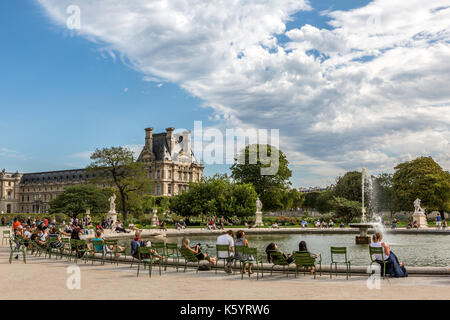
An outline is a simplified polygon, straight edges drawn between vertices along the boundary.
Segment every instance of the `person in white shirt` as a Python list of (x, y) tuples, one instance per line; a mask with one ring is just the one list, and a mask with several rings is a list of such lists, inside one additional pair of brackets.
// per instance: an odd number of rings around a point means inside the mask
[(227, 233), (219, 236), (216, 243), (218, 245), (228, 245), (229, 247), (229, 251), (219, 251), (218, 254), (218, 259), (226, 259), (226, 264), (224, 268), (226, 273), (232, 273), (232, 265), (234, 257), (234, 246), (233, 231), (228, 229)]
[(373, 236), (373, 242), (369, 245), (372, 247), (379, 247), (383, 248), (383, 255), (379, 254), (375, 254), (374, 256), (377, 261), (383, 261), (383, 260), (392, 264), (392, 271), (391, 276), (396, 277), (407, 277), (408, 274), (403, 264), (398, 259), (396, 255), (390, 250), (390, 246), (384, 242), (382, 242), (383, 236), (381, 232), (376, 232)]

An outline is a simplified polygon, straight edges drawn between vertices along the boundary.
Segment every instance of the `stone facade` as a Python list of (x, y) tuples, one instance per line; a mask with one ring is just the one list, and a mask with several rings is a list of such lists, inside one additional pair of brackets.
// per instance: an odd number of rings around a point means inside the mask
[[(190, 132), (186, 131), (178, 134), (174, 134), (174, 128), (167, 128), (166, 132), (153, 134), (153, 128), (146, 128), (145, 145), (138, 159), (147, 164), (149, 176), (153, 181), (153, 195), (170, 196), (179, 194), (183, 191), (188, 189), (189, 183), (202, 181), (204, 165), (196, 160), (191, 149), (191, 139)], [(31, 173), (11, 173), (4, 170), (0, 172), (0, 213), (46, 213), (49, 207), (49, 201), (55, 198), (68, 186), (85, 183), (89, 177), (84, 169)]]

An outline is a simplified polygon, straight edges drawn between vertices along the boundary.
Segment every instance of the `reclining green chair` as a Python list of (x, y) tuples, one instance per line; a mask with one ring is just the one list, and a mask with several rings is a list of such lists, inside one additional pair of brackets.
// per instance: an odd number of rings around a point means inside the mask
[[(244, 247), (243, 253), (245, 258), (242, 263), (246, 263), (256, 265), (257, 269), (256, 271), (257, 275), (257, 280), (259, 280), (259, 272), (261, 269), (261, 277), (263, 277), (263, 262), (262, 258), (258, 255), (258, 251), (257, 248)], [(248, 275), (250, 278), (250, 267), (248, 270)], [(243, 272), (241, 272), (241, 279), (243, 279)], [(260, 267), (257, 265), (260, 264)]]
[(171, 258), (173, 262), (176, 267), (176, 271), (178, 272), (179, 266), (179, 258), (182, 257), (182, 256), (179, 251), (178, 247), (176, 243), (166, 243), (166, 254), (165, 259), (166, 257), (165, 265), (167, 268), (167, 264), (168, 258)]
[(24, 263), (26, 263), (26, 248), (23, 243), (20, 239), (16, 239), (16, 242), (13, 238), (9, 238), (10, 250), (10, 256), (9, 261), (10, 265), (12, 262), (12, 258), (14, 254), (15, 253), (20, 254), (18, 253), (22, 253)]
[[(109, 254), (111, 263), (113, 263), (113, 260), (118, 266), (119, 262), (119, 259), (120, 255), (126, 256), (126, 249), (119, 249), (118, 242), (118, 240), (104, 240), (106, 246), (107, 244), (108, 248), (111, 246), (114, 248), (106, 253), (107, 254)], [(112, 256), (112, 255), (114, 255), (114, 261)]]
[[(380, 267), (382, 272), (380, 273), (383, 275), (383, 279), (385, 279), (386, 273), (386, 265), (390, 263), (385, 260), (385, 258), (384, 249), (381, 247), (373, 247), (369, 246), (369, 252), (371, 260), (370, 266), (372, 266), (372, 264), (376, 263), (381, 266)], [(379, 260), (376, 260), (374, 257), (375, 253), (376, 254), (380, 255), (383, 259), (383, 261)]]
[(271, 269), (271, 276), (275, 266), (282, 266), (283, 268), (283, 273), (285, 273), (286, 272), (285, 270), (287, 266), (287, 277), (289, 276), (289, 267), (290, 263), (287, 260), (280, 252), (276, 251), (272, 251), (271, 253), (270, 251), (270, 257), (273, 264), (272, 268)]
[(184, 259), (185, 263), (184, 264), (184, 272), (186, 272), (187, 265), (190, 261), (190, 263), (195, 263), (197, 264), (197, 268), (196, 272), (198, 273), (198, 272), (200, 265), (200, 261), (195, 254), (188, 249), (183, 247), (182, 247), (179, 249), (181, 254)]

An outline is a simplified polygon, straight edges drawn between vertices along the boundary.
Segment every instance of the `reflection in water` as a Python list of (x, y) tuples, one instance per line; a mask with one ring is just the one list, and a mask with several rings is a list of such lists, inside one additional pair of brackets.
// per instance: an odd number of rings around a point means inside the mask
[[(284, 252), (289, 253), (298, 249), (298, 244), (301, 240), (306, 241), (309, 251), (313, 253), (322, 253), (323, 264), (330, 263), (330, 246), (345, 246), (352, 264), (356, 266), (364, 266), (370, 264), (368, 245), (355, 245), (355, 235), (351, 234), (330, 235), (318, 234), (286, 234), (278, 235), (248, 235), (247, 238), (251, 247), (257, 247), (260, 254), (265, 256), (265, 247), (271, 242), (275, 242)], [(446, 266), (450, 265), (450, 239), (445, 235), (414, 235), (386, 234), (384, 240), (390, 245), (392, 250), (406, 266)], [(202, 249), (211, 255), (216, 257), (215, 248), (216, 236), (194, 236), (190, 238), (192, 244), (202, 243)], [(181, 244), (182, 237), (168, 237), (166, 241), (168, 242)], [(129, 241), (125, 241), (121, 243), (129, 249)]]

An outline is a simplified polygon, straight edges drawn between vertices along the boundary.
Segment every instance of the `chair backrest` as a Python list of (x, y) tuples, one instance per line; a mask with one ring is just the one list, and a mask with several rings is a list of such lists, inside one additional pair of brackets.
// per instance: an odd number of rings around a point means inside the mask
[[(147, 258), (151, 259), (152, 257), (152, 249), (149, 247), (144, 246), (140, 246), (139, 248), (138, 246), (138, 259), (141, 260), (145, 258)], [(143, 256), (144, 254), (145, 256), (145, 257)]]
[(189, 262), (198, 262), (199, 260), (194, 253), (187, 248), (183, 246), (181, 247), (180, 248), (180, 252), (185, 259)]
[(164, 242), (151, 242), (151, 248), (155, 250), (159, 255), (165, 255), (165, 249), (166, 247)]
[(284, 256), (279, 252), (277, 251), (271, 251), (270, 254), (271, 260), (274, 265), (288, 265), (288, 263)]
[(244, 257), (244, 248), (245, 250), (246, 246), (239, 245), (241, 246), (236, 246), (234, 247), (235, 255), (237, 259), (242, 260)]
[(85, 250), (86, 246), (86, 244), (85, 240), (80, 240), (72, 239), (71, 241), (75, 246), (77, 251), (78, 250)]
[(166, 243), (166, 250), (167, 254), (174, 254), (178, 253), (178, 247), (176, 243)]
[(345, 247), (332, 247), (330, 248), (331, 252), (331, 261), (335, 263), (334, 256), (340, 256), (344, 255), (344, 261), (347, 261), (347, 248)]
[(373, 256), (376, 255), (381, 255), (382, 259), (385, 260), (385, 258), (384, 249), (381, 247), (375, 247), (369, 246), (369, 252), (372, 263), (373, 262), (377, 261), (375, 260), (377, 259)]
[(4, 238), (6, 238), (10, 236), (11, 232), (10, 230), (3, 230), (3, 232), (2, 233)]
[(243, 252), (246, 256), (247, 254), (247, 257), (251, 256), (255, 259), (258, 259), (258, 252), (257, 248), (244, 247), (243, 250)]
[(111, 245), (116, 246), (118, 242), (118, 240), (110, 239), (106, 240), (105, 238), (104, 243), (107, 245)]
[(219, 257), (219, 251), (222, 252), (227, 252), (227, 257), (231, 256), (230, 255), (230, 249), (229, 245), (221, 245), (217, 244), (216, 247), (216, 251), (218, 259)]
[(294, 263), (298, 266), (314, 266), (315, 262), (316, 261), (312, 258), (310, 253), (306, 251), (298, 251), (294, 252)]

